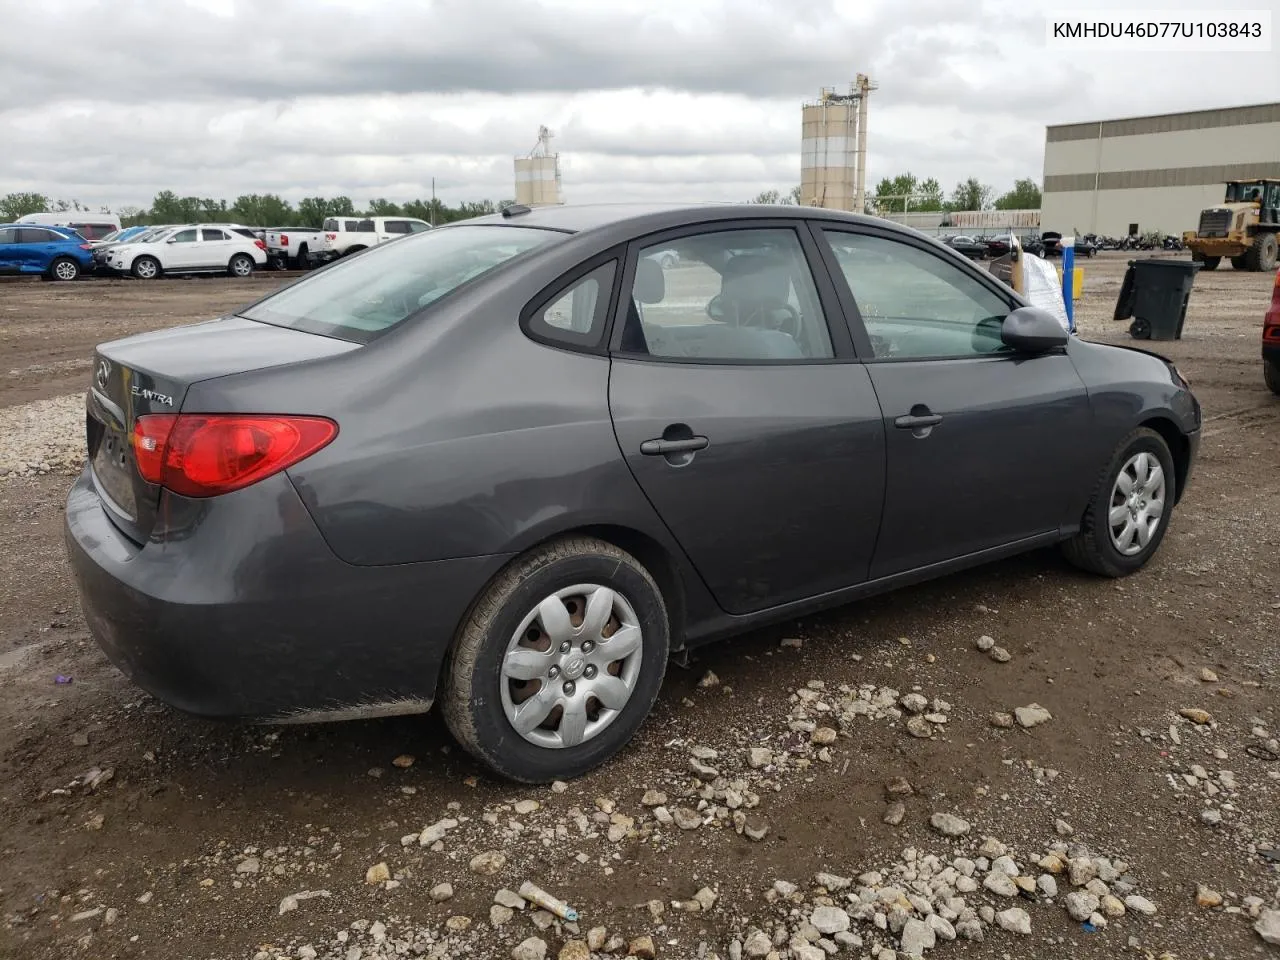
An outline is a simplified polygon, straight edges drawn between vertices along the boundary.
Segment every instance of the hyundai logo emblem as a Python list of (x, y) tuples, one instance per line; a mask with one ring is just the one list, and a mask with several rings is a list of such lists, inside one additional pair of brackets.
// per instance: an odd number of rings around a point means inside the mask
[(105, 359), (101, 359), (98, 365), (95, 377), (96, 384), (101, 390), (105, 391), (107, 387), (111, 368), (110, 362)]

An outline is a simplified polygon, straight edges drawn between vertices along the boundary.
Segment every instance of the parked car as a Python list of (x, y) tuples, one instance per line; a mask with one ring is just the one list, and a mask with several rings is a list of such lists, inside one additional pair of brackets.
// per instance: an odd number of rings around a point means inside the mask
[(432, 229), (430, 224), (418, 219), (406, 217), (344, 217), (326, 218), (322, 225), (323, 238), (318, 249), (308, 250), (312, 260), (323, 263), (399, 238)]
[(148, 235), (146, 240), (107, 248), (106, 265), (111, 272), (129, 274), (139, 279), (155, 279), (166, 273), (183, 274), (207, 272), (225, 272), (238, 277), (249, 277), (255, 268), (266, 265), (267, 257), (263, 241), (244, 236), (228, 224), (200, 224), (169, 229)]
[(986, 242), (967, 235), (959, 235), (945, 238), (943, 242), (970, 259), (985, 259), (988, 254), (988, 247)]
[(93, 270), (99, 273), (112, 273), (107, 261), (111, 250), (126, 243), (143, 243), (151, 238), (181, 225), (172, 225), (154, 225), (129, 228), (132, 232), (125, 236), (126, 231), (122, 231), (120, 237), (115, 239), (107, 238), (92, 244)]
[(0, 274), (19, 274), (38, 275), (51, 280), (70, 281), (78, 279), (82, 272), (90, 269), (92, 265), (91, 247), (87, 240), (69, 227), (45, 226), (17, 223), (0, 225)]
[[(1061, 544), (1072, 563), (1112, 578), (1138, 571), (1155, 555), (1186, 486), (1200, 441), (1201, 407), (1172, 363), (1147, 352), (1085, 341), (947, 246), (887, 221), (812, 207), (605, 205), (509, 209), (382, 246), (319, 271), (219, 320), (120, 339), (96, 348), (88, 397), (88, 463), (66, 502), (66, 538), (88, 625), (110, 658), (141, 686), (185, 711), (288, 723), (421, 712), (438, 701), (457, 740), (498, 774), (529, 783), (576, 776), (606, 760), (634, 735), (653, 703), (672, 652), (1034, 548)], [(677, 249), (682, 282), (669, 285), (654, 252)]]
[(70, 227), (87, 240), (98, 240), (121, 228), (119, 217), (113, 214), (94, 214), (83, 211), (61, 211), (63, 212), (27, 214), (17, 219), (17, 223), (37, 225)]
[(265, 231), (264, 240), (269, 258), (281, 268), (290, 267), (297, 269), (306, 269), (311, 265), (313, 251), (318, 252), (323, 249), (325, 237), (324, 231), (303, 227), (272, 227)]
[(1280, 395), (1280, 271), (1277, 271), (1270, 307), (1264, 317), (1262, 341), (1262, 351), (1264, 382), (1274, 394)]

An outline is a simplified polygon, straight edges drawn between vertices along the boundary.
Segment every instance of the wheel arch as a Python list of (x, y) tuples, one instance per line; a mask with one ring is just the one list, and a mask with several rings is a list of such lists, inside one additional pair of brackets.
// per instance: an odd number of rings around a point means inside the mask
[(1191, 450), (1190, 442), (1174, 420), (1164, 415), (1153, 415), (1143, 419), (1137, 426), (1150, 428), (1159, 434), (1169, 448), (1175, 467), (1175, 504), (1181, 501), (1190, 469)]

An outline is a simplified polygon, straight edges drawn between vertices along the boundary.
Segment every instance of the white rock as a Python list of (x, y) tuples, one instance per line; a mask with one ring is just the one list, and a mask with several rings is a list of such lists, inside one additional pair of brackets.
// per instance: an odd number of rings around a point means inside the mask
[(537, 800), (529, 799), (524, 799), (515, 803), (513, 808), (515, 813), (522, 816), (528, 815), (537, 811), (541, 807)]
[(1005, 873), (1012, 877), (1017, 877), (1020, 872), (1018, 866), (1011, 857), (1005, 855), (994, 859), (991, 869), (997, 871)]
[(1052, 714), (1046, 709), (1037, 704), (1033, 703), (1027, 706), (1015, 708), (1014, 713), (1016, 721), (1022, 727), (1028, 729), (1052, 720)]
[(499, 851), (491, 850), (476, 855), (470, 861), (470, 869), (475, 873), (482, 875), (491, 876), (495, 875), (502, 870), (506, 863), (506, 855)]
[(545, 941), (537, 937), (530, 937), (513, 947), (511, 954), (512, 960), (545, 960), (548, 947)]
[(1018, 889), (1012, 878), (1006, 873), (999, 871), (991, 871), (983, 880), (983, 888), (999, 896), (1012, 897), (1017, 895)]
[(967, 834), (971, 830), (971, 825), (963, 819), (952, 814), (944, 813), (934, 813), (931, 818), (930, 823), (934, 829), (946, 836), (957, 837)]
[(418, 838), (420, 846), (427, 847), (443, 839), (450, 830), (458, 827), (458, 820), (450, 818), (446, 818), (424, 828)]
[(762, 958), (768, 955), (773, 949), (773, 942), (763, 931), (756, 929), (751, 932), (744, 943), (743, 948), (746, 956), (756, 958)]
[(912, 714), (923, 714), (928, 708), (928, 699), (919, 693), (909, 693), (901, 698), (900, 703), (903, 709)]
[(934, 913), (926, 916), (926, 922), (938, 938), (949, 941), (956, 940), (957, 933), (951, 922), (938, 914)]
[(429, 893), (430, 898), (435, 902), (439, 903), (448, 901), (453, 898), (454, 892), (453, 888), (450, 883), (444, 882), (432, 887)]
[(996, 921), (1002, 929), (1023, 935), (1031, 935), (1031, 921), (1027, 912), (1020, 908), (1010, 908), (996, 914)]
[(926, 922), (913, 918), (907, 920), (902, 930), (901, 937), (901, 951), (909, 957), (923, 956), (925, 950), (933, 949), (936, 944), (936, 933)]
[(1051, 874), (1041, 874), (1037, 880), (1037, 888), (1045, 897), (1052, 898), (1057, 896), (1058, 890), (1056, 879)]
[(1280, 909), (1269, 909), (1261, 912), (1259, 919), (1254, 925), (1254, 929), (1264, 942), (1275, 945), (1280, 945)]
[(761, 747), (754, 747), (749, 749), (748, 754), (748, 761), (750, 766), (754, 769), (759, 769), (767, 766), (773, 763), (773, 754), (770, 749)]
[(996, 641), (992, 637), (985, 635), (979, 637), (976, 643), (977, 649), (981, 652), (989, 652), (995, 647)]
[(789, 897), (798, 891), (797, 885), (786, 880), (778, 879), (773, 882), (773, 890), (779, 895), (783, 897)]
[(838, 932), (848, 930), (850, 926), (850, 918), (847, 912), (839, 907), (827, 906), (819, 906), (814, 909), (809, 921), (820, 933), (829, 935)]
[(848, 888), (852, 885), (852, 881), (848, 878), (826, 872), (818, 872), (814, 878), (814, 882), (832, 892), (844, 890)]
[(253, 875), (259, 873), (261, 868), (259, 859), (255, 857), (249, 857), (237, 864), (236, 871), (239, 874)]
[(1124, 904), (1127, 910), (1149, 917), (1155, 915), (1157, 911), (1156, 907), (1152, 902), (1145, 898), (1137, 895), (1131, 895), (1124, 898)]
[(1099, 909), (1100, 901), (1098, 897), (1091, 893), (1078, 891), (1067, 894), (1064, 900), (1064, 905), (1070, 917), (1074, 920), (1081, 922), (1088, 920), (1091, 915)]

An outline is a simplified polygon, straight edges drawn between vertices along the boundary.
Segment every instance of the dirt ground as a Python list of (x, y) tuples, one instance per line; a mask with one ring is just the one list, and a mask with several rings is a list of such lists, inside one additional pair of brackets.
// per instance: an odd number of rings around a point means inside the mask
[[(947, 859), (995, 836), (1035, 864), (1062, 819), (1094, 854), (1125, 861), (1138, 892), (1159, 907), (1153, 918), (1130, 913), (1092, 931), (1054, 904), (1021, 899), (1033, 922), (1029, 937), (988, 925), (985, 941), (939, 942), (930, 957), (1225, 958), (1280, 955), (1254, 932), (1245, 897), (1274, 901), (1280, 872), (1264, 853), (1280, 846), (1280, 758), (1266, 746), (1280, 725), (1280, 402), (1263, 387), (1258, 336), (1273, 277), (1223, 269), (1197, 278), (1183, 340), (1151, 345), (1176, 361), (1203, 404), (1207, 423), (1196, 473), (1155, 561), (1120, 583), (1075, 573), (1053, 552), (1036, 553), (703, 649), (689, 669), (672, 666), (656, 709), (635, 743), (613, 762), (561, 792), (492, 782), (451, 743), (438, 717), (305, 728), (258, 728), (193, 720), (149, 699), (118, 674), (88, 637), (62, 553), (61, 516), (68, 475), (0, 479), (0, 817), (0, 958), (198, 958), (411, 956), (436, 943), (438, 956), (506, 957), (525, 937), (543, 936), (554, 955), (573, 932), (556, 924), (540, 934), (526, 912), (494, 927), (494, 892), (530, 878), (573, 904), (587, 927), (655, 939), (658, 957), (728, 956), (749, 930), (800, 922), (770, 888), (781, 879), (811, 891), (818, 870), (853, 877), (932, 853)], [(0, 424), (31, 401), (81, 392), (94, 343), (137, 331), (208, 318), (257, 297), (282, 280), (267, 275), (253, 280), (0, 284)], [(783, 741), (816, 682), (827, 692), (869, 684), (947, 701), (948, 720), (930, 740), (909, 737), (900, 719), (863, 717), (846, 727), (827, 754), (768, 777), (746, 767), (746, 748)], [(756, 792), (768, 834), (758, 842), (711, 822), (695, 830), (656, 829), (640, 797), (650, 788), (678, 797), (692, 789), (689, 745), (707, 745)], [(1126, 258), (1106, 256), (1084, 262), (1083, 336), (1129, 344), (1126, 325), (1110, 321)], [(993, 727), (988, 716), (1036, 702), (1053, 716), (1035, 729)], [(886, 781), (900, 775), (913, 785), (900, 826), (884, 824)], [(955, 813), (973, 824), (973, 836), (952, 841), (929, 827), (933, 812)], [(459, 822), (437, 848), (400, 840), (447, 816)], [(504, 851), (507, 863), (493, 876), (472, 872), (470, 858), (490, 848)], [(708, 886), (719, 895), (712, 910), (692, 913), (672, 906)], [(974, 648), (985, 633), (1013, 656), (1000, 664)], [(611, 842), (608, 812), (631, 816), (636, 829)], [(385, 861), (393, 884), (366, 884), (366, 870)], [(1223, 895), (1223, 906), (1197, 906), (1200, 884)], [(301, 891), (325, 891), (282, 913), (281, 899)], [(1178, 717), (1188, 707), (1212, 714), (1203, 726)], [(454, 897), (438, 903), (426, 892), (447, 880)], [(874, 957), (873, 948), (844, 946), (838, 956)], [(709, 670), (720, 684), (698, 685)]]

